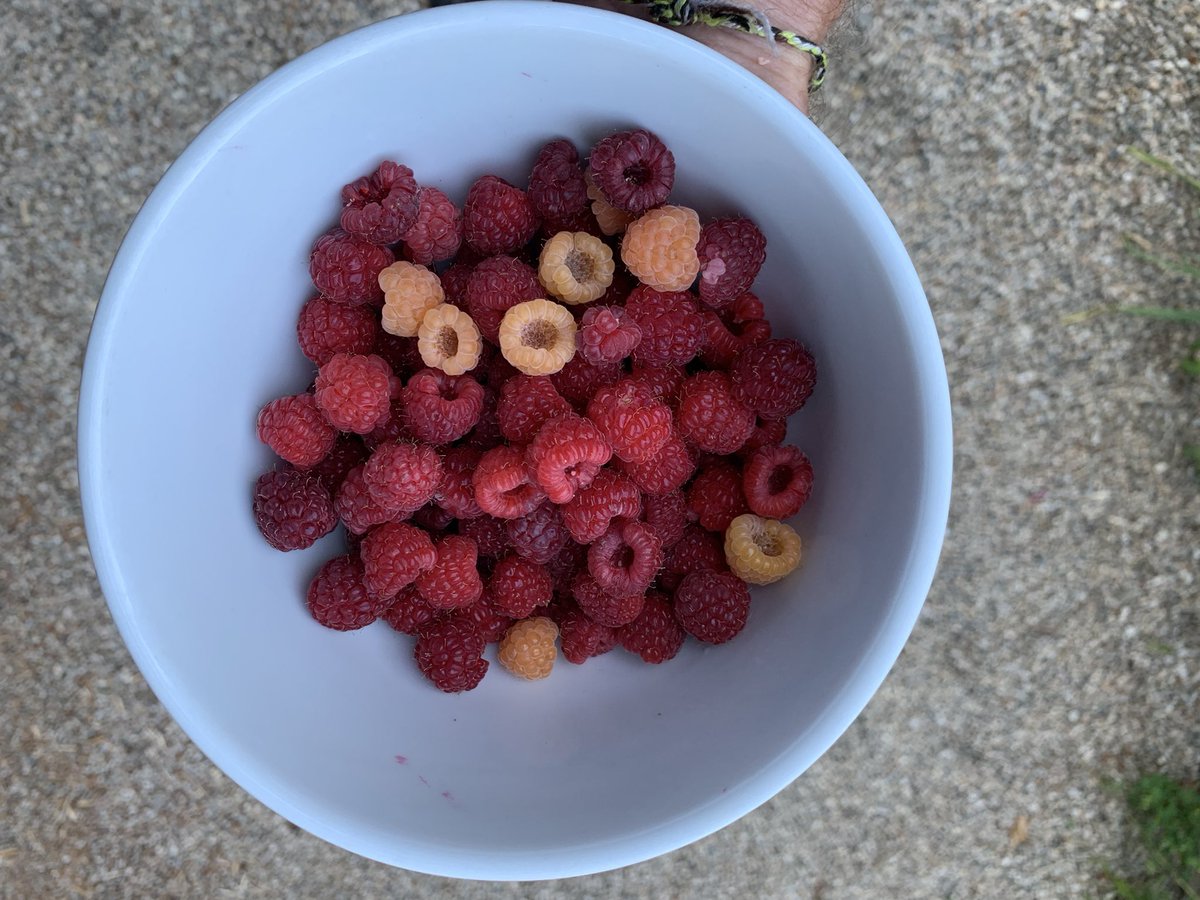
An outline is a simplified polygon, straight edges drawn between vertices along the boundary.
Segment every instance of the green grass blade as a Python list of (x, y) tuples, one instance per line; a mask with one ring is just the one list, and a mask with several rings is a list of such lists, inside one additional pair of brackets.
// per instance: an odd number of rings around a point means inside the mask
[(1200, 280), (1200, 266), (1186, 259), (1165, 257), (1146, 251), (1135, 241), (1126, 236), (1124, 243), (1126, 251), (1137, 258), (1150, 263), (1164, 271), (1181, 274), (1194, 279)]
[(1189, 175), (1183, 172), (1170, 162), (1155, 156), (1139, 148), (1131, 146), (1127, 148), (1127, 152), (1136, 159), (1144, 163), (1182, 180), (1195, 190), (1200, 191), (1200, 179)]
[(1200, 324), (1200, 309), (1180, 309), (1160, 307), (1136, 306), (1120, 307), (1116, 310), (1124, 314), (1159, 320)]

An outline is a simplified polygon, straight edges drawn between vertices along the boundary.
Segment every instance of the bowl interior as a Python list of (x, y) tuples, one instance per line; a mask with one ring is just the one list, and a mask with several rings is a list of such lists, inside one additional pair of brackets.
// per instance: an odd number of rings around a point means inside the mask
[[(351, 850), (408, 868), (467, 877), (532, 878), (577, 874), (629, 863), (687, 843), (735, 819), (782, 788), (832, 743), (874, 692), (908, 635), (932, 576), (949, 498), (949, 417), (940, 352), (920, 286), (887, 219), (850, 167), (819, 132), (758, 81), (695, 43), (623, 17), (551, 3), (469, 4), (388, 21), (333, 42), (275, 74), (218, 118), (168, 173), (131, 230), (106, 287), (89, 350), (81, 406), (81, 476), (93, 555), (115, 618), (152, 687), (196, 742), (239, 783), (294, 822)], [(491, 171), (523, 185), (537, 147), (552, 136), (567, 135), (583, 148), (608, 131), (634, 122), (658, 132), (677, 155), (676, 198), (709, 215), (746, 212), (768, 237), (768, 262), (757, 285), (777, 334), (805, 340), (819, 360), (819, 388), (789, 434), (813, 459), (818, 486), (795, 524), (807, 544), (804, 569), (781, 584), (758, 590), (746, 632), (726, 647), (689, 646), (668, 665), (649, 667), (619, 650), (578, 668), (562, 662), (545, 682), (522, 683), (495, 667), (477, 691), (446, 696), (426, 684), (410, 661), (411, 640), (379, 624), (347, 635), (314, 624), (301, 604), (305, 585), (321, 562), (342, 550), (340, 533), (305, 552), (276, 553), (257, 534), (249, 509), (249, 487), (273, 457), (254, 437), (254, 414), (266, 400), (305, 389), (312, 375), (293, 338), (296, 312), (310, 293), (306, 262), (312, 238), (336, 220), (338, 188), (388, 156), (461, 201), (472, 177)]]

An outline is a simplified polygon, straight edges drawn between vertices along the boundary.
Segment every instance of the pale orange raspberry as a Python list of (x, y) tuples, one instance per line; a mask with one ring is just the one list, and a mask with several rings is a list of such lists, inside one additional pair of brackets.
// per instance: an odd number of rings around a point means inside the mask
[(576, 323), (569, 310), (557, 303), (541, 298), (519, 303), (508, 310), (501, 321), (499, 329), (499, 343), (503, 357), (522, 373), (533, 376), (557, 373), (574, 356), (576, 347)]
[(588, 233), (563, 231), (553, 236), (543, 247), (539, 262), (539, 278), (543, 286), (556, 297), (569, 304), (588, 303), (601, 297), (612, 283), (615, 266), (611, 249), (600, 239)]
[(539, 616), (517, 622), (511, 626), (499, 644), (498, 658), (500, 663), (514, 675), (529, 680), (543, 679), (550, 674), (557, 656), (556, 640), (558, 636), (558, 627), (551, 618)]
[(602, 232), (606, 235), (612, 236), (624, 232), (629, 223), (637, 218), (635, 214), (629, 213), (612, 206), (603, 196), (599, 189), (595, 185), (589, 172), (585, 174), (585, 183), (588, 197), (592, 201), (591, 208), (593, 213)]
[(452, 376), (461, 375), (478, 365), (482, 350), (482, 342), (479, 330), (469, 315), (453, 305), (444, 303), (425, 311), (418, 330), (418, 349), (424, 363), (428, 366), (438, 368)]
[(444, 302), (444, 294), (438, 276), (425, 267), (405, 261), (398, 261), (383, 269), (378, 276), (379, 287), (385, 292), (385, 304), (382, 311), (382, 325), (384, 330), (394, 335), (409, 337), (416, 336), (424, 314), (430, 309)]
[(797, 568), (801, 559), (801, 538), (791, 527), (777, 520), (764, 518), (748, 513), (735, 517), (725, 532), (725, 556), (732, 572), (749, 584), (766, 585), (779, 580)]
[(628, 226), (621, 247), (621, 257), (628, 268), (641, 282), (659, 291), (670, 292), (687, 290), (698, 276), (700, 264), (696, 248), (701, 234), (700, 219), (695, 211), (685, 207), (667, 205), (650, 210)]

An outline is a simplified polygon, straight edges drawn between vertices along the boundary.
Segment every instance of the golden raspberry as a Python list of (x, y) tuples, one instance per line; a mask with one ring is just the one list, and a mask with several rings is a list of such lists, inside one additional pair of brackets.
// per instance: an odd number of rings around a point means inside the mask
[(537, 680), (547, 677), (551, 672), (557, 655), (556, 642), (559, 631), (553, 620), (547, 617), (541, 616), (519, 621), (512, 625), (499, 643), (498, 661), (514, 675), (529, 680)]
[(534, 299), (517, 304), (506, 312), (499, 326), (499, 343), (502, 354), (507, 361), (523, 373), (532, 376), (553, 374), (561, 370), (574, 356), (576, 347), (576, 323), (570, 312), (561, 305), (545, 299)]
[(479, 330), (469, 315), (453, 305), (444, 303), (425, 311), (418, 330), (418, 349), (424, 363), (428, 366), (438, 368), (452, 376), (461, 375), (478, 365), (482, 350), (482, 342)]
[(725, 551), (726, 559), (733, 573), (750, 584), (765, 585), (779, 580), (797, 568), (801, 559), (801, 538), (791, 527), (777, 520), (764, 518), (748, 513), (735, 517), (725, 532)]
[(615, 266), (610, 248), (598, 238), (588, 233), (562, 231), (545, 243), (540, 256), (538, 276), (542, 284), (550, 293), (569, 304), (583, 304), (597, 299), (603, 295), (612, 282)]
[(622, 242), (621, 257), (630, 271), (644, 284), (663, 292), (686, 291), (698, 276), (700, 263), (696, 248), (701, 234), (701, 228), (698, 215), (695, 211), (685, 207), (667, 205), (650, 210), (628, 226)]
[(591, 208), (593, 213), (602, 232), (606, 235), (612, 236), (624, 232), (629, 223), (633, 221), (637, 216), (612, 206), (603, 196), (599, 189), (595, 186), (590, 173), (585, 173), (585, 181), (588, 197), (592, 201)]
[(444, 294), (438, 276), (423, 266), (404, 261), (398, 261), (382, 270), (378, 277), (379, 286), (385, 293), (385, 304), (382, 311), (382, 327), (390, 334), (407, 337), (416, 336), (424, 314), (430, 309), (444, 302)]

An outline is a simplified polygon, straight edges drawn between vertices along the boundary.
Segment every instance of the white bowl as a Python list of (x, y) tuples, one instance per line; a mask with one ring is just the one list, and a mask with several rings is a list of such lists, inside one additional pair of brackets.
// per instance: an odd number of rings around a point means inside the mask
[[(540, 880), (620, 867), (680, 847), (736, 820), (788, 785), (834, 742), (876, 691), (912, 629), (934, 573), (948, 510), (952, 429), (943, 361), (927, 302), (906, 253), (882, 209), (850, 165), (818, 130), (759, 80), (696, 42), (620, 15), (543, 2), (494, 2), (431, 10), (380, 23), (329, 43), (279, 70), (224, 111), (170, 168), (135, 220), (113, 265), (94, 323), (83, 378), (79, 427), (81, 484), (91, 551), (115, 621), (152, 689), (203, 751), (245, 789), (295, 824), (356, 853), (417, 871), (470, 878)], [(336, 219), (338, 187), (391, 156), (460, 201), (472, 177), (490, 171), (521, 182), (541, 142), (565, 134), (584, 148), (609, 130), (632, 123), (657, 131), (674, 151), (680, 171), (674, 196), (710, 215), (743, 210), (768, 236), (768, 262), (757, 284), (777, 333), (806, 341), (819, 361), (819, 386), (789, 434), (814, 460), (817, 490), (796, 523), (807, 545), (805, 567), (781, 584), (757, 590), (748, 628), (730, 645), (705, 649), (692, 641), (673, 662), (650, 667), (619, 650), (579, 668), (562, 662), (542, 683), (521, 683), (495, 667), (477, 690), (458, 696), (437, 692), (414, 670), (409, 640), (380, 623), (350, 635), (317, 626), (301, 604), (306, 584), (320, 562), (341, 551), (337, 534), (305, 552), (277, 553), (260, 538), (250, 514), (250, 485), (273, 457), (255, 438), (254, 414), (267, 399), (305, 389), (312, 371), (295, 345), (294, 317), (310, 290), (306, 262), (311, 239)]]

